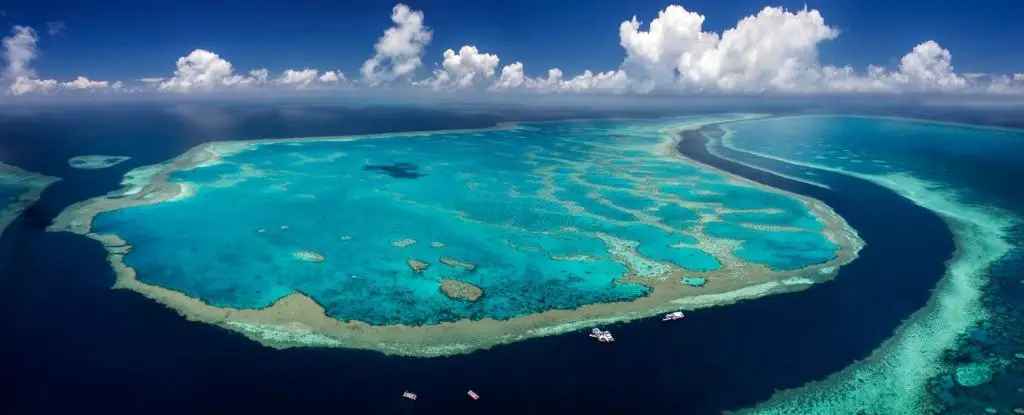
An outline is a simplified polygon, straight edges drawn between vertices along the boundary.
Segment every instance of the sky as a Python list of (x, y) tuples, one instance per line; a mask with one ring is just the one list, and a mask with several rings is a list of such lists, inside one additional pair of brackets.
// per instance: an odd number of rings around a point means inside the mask
[(498, 91), (518, 89), (540, 92), (670, 93), (737, 92), (743, 93), (888, 92), (986, 93), (1003, 94), (1024, 93), (1024, 25), (1014, 24), (1024, 5), (1014, 0), (988, 0), (931, 2), (896, 0), (822, 0), (809, 2), (749, 0), (707, 1), (453, 0), (272, 1), (108, 0), (100, 8), (91, 2), (52, 0), (43, 2), (0, 3), (4, 65), (0, 83), (7, 96), (50, 94), (79, 90), (111, 92), (163, 91), (180, 93), (241, 88), (420, 88), (439, 91)]

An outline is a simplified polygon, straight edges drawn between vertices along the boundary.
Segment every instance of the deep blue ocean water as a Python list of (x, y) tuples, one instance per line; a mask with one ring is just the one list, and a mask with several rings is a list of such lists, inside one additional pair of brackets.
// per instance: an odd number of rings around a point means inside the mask
[[(618, 341), (613, 347), (596, 347), (582, 332), (532, 340), (469, 355), (435, 359), (396, 358), (369, 352), (329, 349), (272, 350), (216, 327), (188, 322), (169, 309), (128, 291), (109, 290), (114, 278), (99, 244), (72, 234), (42, 232), (51, 219), (67, 205), (117, 188), (121, 175), (130, 168), (162, 161), (202, 142), (215, 140), (366, 133), (398, 128), (408, 130), (481, 127), (516, 118), (543, 118), (535, 114), (506, 111), (502, 114), (453, 114), (435, 110), (391, 108), (373, 110), (225, 108), (117, 108), (87, 113), (68, 111), (6, 119), (0, 137), (0, 160), (36, 172), (62, 177), (3, 237), (4, 261), (0, 266), (1, 354), (5, 358), (0, 397), (14, 413), (59, 413), (84, 410), (109, 413), (234, 412), (271, 413), (304, 411), (358, 413), (557, 413), (592, 411), (623, 413), (708, 413), (747, 407), (769, 398), (776, 389), (792, 388), (827, 376), (870, 354), (908, 316), (925, 305), (953, 250), (951, 233), (939, 217), (888, 190), (865, 181), (823, 171), (813, 172), (837, 191), (820, 188), (714, 157), (698, 140), (684, 140), (682, 150), (690, 156), (757, 181), (822, 200), (849, 222), (868, 244), (857, 261), (842, 269), (838, 278), (803, 291), (694, 312), (673, 327), (651, 319), (612, 327)], [(1014, 405), (1009, 373), (989, 384), (999, 390), (965, 389), (951, 405), (993, 401)], [(133, 160), (107, 170), (85, 171), (69, 169), (66, 159), (83, 153), (132, 156)], [(988, 295), (992, 303), (1020, 293), (1009, 289)], [(406, 388), (421, 394), (418, 402), (403, 401), (399, 396)], [(562, 113), (558, 115), (667, 115), (650, 113)], [(1013, 336), (999, 337), (977, 347), (1004, 346)], [(471, 387), (484, 398), (471, 403), (463, 393)]]

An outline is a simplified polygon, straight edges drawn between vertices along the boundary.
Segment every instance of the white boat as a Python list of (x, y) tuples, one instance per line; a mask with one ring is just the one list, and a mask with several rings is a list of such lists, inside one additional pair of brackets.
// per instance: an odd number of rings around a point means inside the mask
[(591, 332), (590, 337), (594, 338), (598, 341), (602, 343), (609, 343), (614, 342), (614, 338), (609, 331), (603, 331), (599, 328), (593, 328)]
[(678, 320), (684, 318), (684, 314), (680, 311), (676, 311), (665, 315), (663, 319), (663, 321), (667, 321)]
[(405, 398), (411, 400), (417, 400), (418, 396), (414, 393), (408, 392), (410, 391), (406, 391), (401, 395)]

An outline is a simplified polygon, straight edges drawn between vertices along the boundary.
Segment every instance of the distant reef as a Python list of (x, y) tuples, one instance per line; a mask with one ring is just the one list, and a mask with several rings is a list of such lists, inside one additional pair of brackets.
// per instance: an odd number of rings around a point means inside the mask
[(59, 180), (58, 178), (27, 171), (4, 163), (0, 163), (0, 234), (25, 210), (37, 202), (45, 188)]
[(71, 167), (81, 169), (99, 169), (108, 168), (121, 163), (130, 159), (130, 157), (122, 156), (92, 155), (85, 155), (71, 158), (67, 161)]

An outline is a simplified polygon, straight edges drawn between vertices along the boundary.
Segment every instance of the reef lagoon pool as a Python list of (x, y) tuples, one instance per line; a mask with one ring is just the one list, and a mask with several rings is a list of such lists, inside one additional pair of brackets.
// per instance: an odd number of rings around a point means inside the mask
[(577, 121), (513, 124), (477, 130), (207, 143), (165, 163), (135, 169), (126, 175), (122, 190), (72, 206), (57, 218), (50, 230), (69, 230), (102, 241), (119, 276), (118, 286), (135, 290), (194, 318), (237, 331), (271, 346), (340, 346), (422, 356), (458, 353), (531, 337), (561, 333), (593, 325), (730, 302), (803, 287), (832, 277), (837, 267), (854, 259), (862, 243), (853, 230), (823, 202), (761, 185), (681, 157), (673, 148), (680, 130), (721, 122), (755, 118), (759, 115), (729, 114), (656, 120)]

